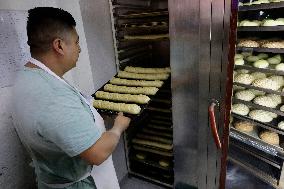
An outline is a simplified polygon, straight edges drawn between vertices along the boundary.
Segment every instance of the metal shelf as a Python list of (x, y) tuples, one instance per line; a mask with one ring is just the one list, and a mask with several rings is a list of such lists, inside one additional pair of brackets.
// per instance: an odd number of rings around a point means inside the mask
[[(239, 131), (232, 127), (230, 127), (230, 137), (231, 137), (237, 140), (255, 148), (273, 156), (280, 157), (278, 158), (284, 159), (284, 153), (283, 148), (272, 145), (269, 144), (263, 141), (259, 138), (254, 137), (250, 135)], [(276, 166), (274, 162), (274, 166), (278, 168), (279, 168), (277, 164)]]
[(274, 67), (273, 68), (270, 64), (268, 68), (258, 68), (248, 65), (235, 65), (235, 68), (240, 69), (245, 69), (258, 72), (267, 73), (271, 73), (276, 75), (280, 75), (284, 76), (284, 72), (283, 71), (275, 70)]
[(281, 105), (279, 105), (275, 108), (276, 109), (267, 107), (260, 105), (256, 104), (250, 101), (245, 101), (238, 99), (234, 98), (233, 101), (233, 102), (237, 103), (241, 103), (252, 107), (256, 109), (261, 109), (267, 111), (272, 112), (280, 116), (284, 116), (284, 112), (280, 111), (279, 109)]
[(117, 18), (122, 19), (128, 19), (143, 18), (147, 18), (152, 17), (150, 18), (154, 17), (167, 16), (169, 15), (168, 11), (161, 11), (157, 10), (159, 11), (147, 12), (136, 13), (121, 15), (117, 15)]
[(270, 3), (257, 5), (243, 6), (239, 6), (239, 10), (237, 11), (241, 12), (255, 10), (264, 10), (273, 9), (280, 8), (284, 8), (284, 2), (280, 2), (276, 3)]
[(252, 51), (256, 52), (260, 52), (275, 53), (284, 53), (284, 47), (283, 49), (271, 48), (259, 48), (243, 47), (237, 47), (236, 50), (239, 51), (249, 51), (253, 52)]
[(130, 42), (134, 41), (139, 42), (153, 42), (164, 41), (168, 41), (169, 39), (169, 37), (162, 37), (164, 38), (150, 39), (119, 39), (118, 42)]
[(284, 130), (282, 130), (277, 127), (279, 117), (277, 120), (277, 118), (272, 120), (271, 122), (267, 123), (260, 122), (251, 118), (248, 116), (244, 116), (233, 113), (231, 113), (232, 116), (238, 119), (251, 122), (256, 124), (256, 125), (261, 127), (265, 129), (273, 131), (279, 134), (284, 135)]
[(276, 91), (269, 89), (262, 88), (253, 86), (252, 85), (248, 85), (240, 83), (235, 82), (232, 84), (239, 86), (251, 89), (253, 89), (261, 91), (268, 93), (279, 95), (284, 96), (284, 93), (282, 92)]
[(284, 26), (268, 26), (270, 27), (262, 26), (245, 26), (247, 27), (240, 26), (242, 27), (238, 27), (237, 30), (238, 32), (245, 31), (257, 31), (255, 32), (262, 31), (284, 31)]

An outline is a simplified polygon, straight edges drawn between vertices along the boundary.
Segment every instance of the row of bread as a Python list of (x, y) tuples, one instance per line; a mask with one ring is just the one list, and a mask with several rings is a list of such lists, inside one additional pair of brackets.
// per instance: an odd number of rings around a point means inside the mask
[(239, 47), (257, 48), (261, 47), (262, 48), (284, 48), (284, 40), (282, 39), (264, 39), (252, 38), (249, 38), (245, 39), (240, 39), (237, 45)]
[[(279, 146), (280, 142), (280, 138), (278, 134), (275, 132), (268, 130), (264, 130), (260, 132), (259, 131), (258, 135), (261, 140), (269, 144), (275, 145)], [(256, 132), (257, 129), (255, 124), (251, 122), (245, 121), (238, 121), (233, 124), (235, 129), (241, 132), (243, 132), (249, 134), (252, 132)], [(282, 126), (283, 128), (283, 125)]]
[[(142, 161), (146, 161), (148, 160), (152, 162), (153, 161), (152, 157), (148, 157), (148, 154), (141, 152), (137, 153), (136, 153), (135, 157), (138, 159)], [(159, 159), (157, 163), (162, 167), (167, 168), (171, 165), (169, 164), (171, 164), (169, 160), (163, 159), (160, 160)]]
[[(264, 73), (260, 72), (256, 72), (248, 73), (250, 72), (245, 73), (242, 71), (246, 71), (244, 70), (240, 70), (241, 72), (238, 72), (239, 70), (236, 71), (234, 71), (234, 82), (243, 84), (247, 85), (251, 85), (255, 87), (263, 88), (264, 89), (268, 89), (276, 91), (281, 90), (281, 88), (284, 86), (284, 80), (283, 76), (275, 75), (270, 75), (270, 76)], [(284, 89), (282, 89), (283, 92), (284, 90)]]
[(278, 117), (278, 115), (272, 112), (266, 111), (265, 110), (253, 109), (250, 110), (250, 107), (244, 104), (239, 103), (237, 104), (233, 104), (232, 107), (232, 112), (239, 115), (244, 116), (249, 115), (249, 117), (253, 119), (264, 123), (268, 123), (272, 121), (274, 119)]
[(280, 54), (272, 55), (274, 56), (269, 56), (269, 54), (265, 53), (260, 53), (253, 55), (252, 53), (248, 52), (243, 52), (240, 54), (236, 54), (234, 59), (235, 63), (235, 65), (244, 65), (246, 61), (248, 63), (250, 63), (247, 65), (251, 65), (251, 63), (254, 67), (261, 68), (266, 68), (270, 66), (271, 67), (275, 66), (275, 69), (280, 71), (284, 70), (284, 63), (282, 63), (280, 62), (284, 59), (283, 58)]
[[(260, 95), (255, 90), (251, 89), (247, 89), (245, 90), (241, 90), (236, 92), (234, 95), (235, 98), (240, 100), (247, 101), (253, 101), (253, 103), (263, 106), (271, 108), (275, 108), (282, 103), (282, 97), (279, 95), (272, 94)], [(280, 111), (284, 112), (284, 105), (281, 105), (279, 109), (280, 109)], [(259, 95), (257, 96), (256, 94), (257, 94)]]
[[(104, 99), (102, 100), (94, 100), (93, 104), (95, 108), (109, 110), (126, 112), (132, 114), (139, 114), (141, 110), (140, 106), (136, 104), (131, 104), (112, 102), (111, 101), (125, 102), (130, 103), (147, 104), (150, 99), (147, 95), (155, 95), (159, 89), (163, 85), (163, 81), (169, 77), (170, 68), (152, 68), (130, 67), (125, 68), (126, 71), (121, 71), (117, 74), (118, 78), (114, 78), (110, 80), (110, 84), (107, 84), (103, 87), (104, 91), (97, 91), (95, 95), (96, 95), (96, 99)], [(134, 79), (145, 79), (143, 80), (132, 80)]]
[(257, 0), (253, 1), (249, 0), (248, 2), (242, 3), (244, 2), (239, 2), (238, 6), (248, 6), (262, 4), (272, 3), (283, 2), (284, 0)]
[(259, 21), (261, 20), (243, 20), (237, 23), (237, 26), (243, 27), (248, 26), (284, 26), (284, 18), (278, 18), (276, 19), (266, 19)]

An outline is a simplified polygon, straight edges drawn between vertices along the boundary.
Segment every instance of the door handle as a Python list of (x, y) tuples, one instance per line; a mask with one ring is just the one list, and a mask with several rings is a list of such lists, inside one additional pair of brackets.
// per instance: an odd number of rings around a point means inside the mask
[(221, 149), (222, 147), (219, 136), (216, 123), (215, 112), (215, 107), (216, 105), (219, 106), (219, 104), (217, 100), (212, 100), (212, 102), (208, 109), (210, 122), (210, 125), (212, 133), (217, 149)]

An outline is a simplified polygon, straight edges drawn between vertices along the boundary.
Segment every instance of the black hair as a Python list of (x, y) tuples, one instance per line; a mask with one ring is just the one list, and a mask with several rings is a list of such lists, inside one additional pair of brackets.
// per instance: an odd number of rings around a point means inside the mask
[(43, 53), (48, 51), (51, 47), (53, 40), (57, 38), (65, 38), (66, 32), (70, 32), (76, 25), (76, 23), (74, 19), (70, 13), (62, 9), (50, 7), (37, 7), (29, 10), (28, 13), (27, 28), (28, 44), (30, 48), (31, 53)]

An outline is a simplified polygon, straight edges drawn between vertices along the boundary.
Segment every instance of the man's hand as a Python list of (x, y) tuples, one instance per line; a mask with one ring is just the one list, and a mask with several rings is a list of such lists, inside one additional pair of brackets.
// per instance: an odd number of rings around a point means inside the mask
[(115, 118), (113, 127), (110, 131), (117, 134), (119, 137), (123, 131), (127, 129), (130, 123), (131, 119), (125, 116), (123, 116), (123, 112), (119, 112), (116, 118)]

